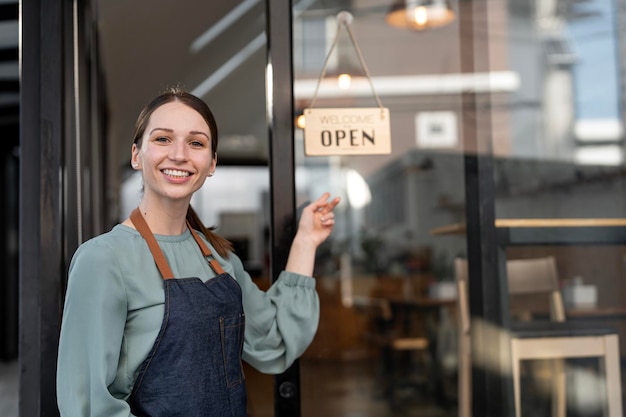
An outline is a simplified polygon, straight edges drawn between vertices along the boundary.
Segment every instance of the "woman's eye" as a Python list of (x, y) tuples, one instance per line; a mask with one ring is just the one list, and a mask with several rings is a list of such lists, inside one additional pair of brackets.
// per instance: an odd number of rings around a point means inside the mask
[(167, 142), (168, 140), (168, 138), (166, 137), (159, 137), (155, 138), (155, 141), (158, 142)]
[(203, 147), (205, 146), (204, 142), (200, 141), (192, 141), (190, 142), (191, 146), (196, 147)]

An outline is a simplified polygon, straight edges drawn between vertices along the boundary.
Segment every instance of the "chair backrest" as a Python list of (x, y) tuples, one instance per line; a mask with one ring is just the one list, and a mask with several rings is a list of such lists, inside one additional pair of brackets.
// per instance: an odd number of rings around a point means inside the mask
[[(546, 300), (549, 304), (551, 319), (555, 321), (565, 321), (565, 313), (561, 294), (559, 288), (558, 274), (554, 257), (544, 257), (540, 258), (507, 260), (507, 274), (509, 295), (545, 294)], [(469, 330), (468, 277), (467, 261), (458, 257), (455, 261), (455, 274), (457, 279), (460, 320), (464, 330)]]

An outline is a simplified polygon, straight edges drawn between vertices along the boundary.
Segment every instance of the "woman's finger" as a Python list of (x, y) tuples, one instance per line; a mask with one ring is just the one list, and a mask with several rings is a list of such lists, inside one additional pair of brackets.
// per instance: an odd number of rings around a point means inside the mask
[(332, 201), (329, 202), (325, 201), (324, 205), (318, 208), (319, 211), (324, 215), (331, 212), (338, 204), (340, 200), (340, 198), (339, 197), (335, 197)]

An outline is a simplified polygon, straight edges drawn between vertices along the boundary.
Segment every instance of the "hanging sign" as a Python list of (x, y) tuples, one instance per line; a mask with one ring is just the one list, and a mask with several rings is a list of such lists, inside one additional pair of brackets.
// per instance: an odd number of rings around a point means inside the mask
[(383, 107), (375, 107), (371, 108), (308, 108), (304, 110), (305, 123), (304, 135), (305, 155), (310, 156), (355, 155), (364, 155), (387, 154), (391, 153), (391, 140), (389, 110)]
[[(304, 133), (305, 155), (310, 156), (359, 155), (391, 154), (391, 140), (389, 110), (383, 106), (376, 92), (370, 75), (360, 50), (350, 28), (353, 17), (349, 12), (343, 11), (337, 14), (337, 30), (332, 44), (325, 59), (309, 108), (304, 109)], [(314, 108), (320, 83), (326, 72), (329, 59), (337, 43), (340, 30), (345, 27), (363, 70), (368, 80), (379, 107), (369, 108)]]

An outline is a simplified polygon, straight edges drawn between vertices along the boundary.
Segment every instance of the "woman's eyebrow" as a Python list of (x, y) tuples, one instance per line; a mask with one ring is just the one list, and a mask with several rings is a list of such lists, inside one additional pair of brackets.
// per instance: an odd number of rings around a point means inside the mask
[(210, 136), (206, 133), (201, 131), (191, 131), (188, 133), (193, 134), (198, 134), (206, 136), (208, 140), (209, 139), (210, 141)]
[(156, 127), (150, 131), (150, 134), (152, 134), (156, 131), (163, 130), (161, 131), (171, 132), (169, 133), (173, 132), (173, 129), (163, 128)]
[[(154, 133), (156, 131), (165, 131), (171, 133), (173, 133), (173, 129), (156, 127), (150, 131), (150, 135)], [(189, 133), (193, 135), (197, 135), (197, 134), (206, 136), (208, 140), (209, 139), (210, 141), (210, 137), (207, 133), (200, 131), (190, 131)]]

